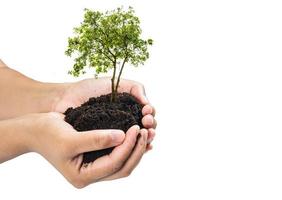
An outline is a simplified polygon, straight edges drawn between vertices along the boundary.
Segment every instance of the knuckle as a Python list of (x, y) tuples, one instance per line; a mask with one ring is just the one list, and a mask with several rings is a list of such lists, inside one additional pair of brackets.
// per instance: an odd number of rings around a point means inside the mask
[(104, 136), (103, 140), (102, 144), (103, 142), (103, 145), (108, 147), (109, 146), (112, 144), (112, 136), (108, 134)]
[(122, 174), (122, 178), (123, 176), (124, 178), (130, 176), (132, 172), (132, 170), (130, 169), (125, 170)]
[(103, 135), (98, 135), (94, 140), (95, 145), (99, 146), (100, 147), (107, 147), (111, 145), (112, 140), (110, 135), (106, 135), (102, 136)]
[(83, 189), (82, 188), (86, 187), (86, 184), (83, 183), (78, 181), (79, 182), (72, 182), (72, 184), (75, 188), (79, 189)]
[(76, 188), (79, 189), (81, 189), (87, 186), (86, 182), (82, 180), (79, 178), (75, 177), (71, 177), (69, 182)]
[(118, 162), (111, 164), (110, 168), (111, 170), (110, 169), (111, 173), (114, 173), (120, 170), (123, 164), (120, 160), (119, 162)]

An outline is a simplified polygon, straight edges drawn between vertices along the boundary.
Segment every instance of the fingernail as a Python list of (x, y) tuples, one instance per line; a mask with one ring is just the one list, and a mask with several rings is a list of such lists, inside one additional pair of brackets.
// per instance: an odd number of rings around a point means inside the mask
[(138, 125), (134, 125), (136, 126), (136, 133), (139, 134), (140, 132), (140, 127)]
[(118, 144), (122, 142), (124, 140), (125, 136), (124, 132), (120, 130), (113, 130), (111, 131), (112, 141), (117, 144)]

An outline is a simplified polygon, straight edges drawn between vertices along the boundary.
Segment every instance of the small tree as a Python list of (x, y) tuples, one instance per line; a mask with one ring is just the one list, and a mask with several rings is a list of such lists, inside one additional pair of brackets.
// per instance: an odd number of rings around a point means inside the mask
[(122, 72), (126, 63), (129, 63), (134, 66), (137, 66), (144, 63), (149, 57), (149, 54), (147, 49), (148, 45), (152, 45), (153, 41), (152, 39), (146, 39), (148, 40), (141, 39), (141, 34), (140, 21), (131, 6), (127, 11), (126, 11), (121, 8), (103, 13), (102, 12), (85, 9), (84, 20), (79, 27), (74, 28), (75, 36), (68, 39), (68, 47), (65, 53), (69, 56), (75, 55), (75, 63), (72, 69), (69, 73), (76, 77), (85, 72), (84, 70), (85, 66), (94, 67), (96, 72), (95, 77), (99, 74), (108, 72), (108, 70), (113, 69), (113, 72), (111, 80), (111, 85), (112, 93), (111, 100), (115, 101), (119, 85)]

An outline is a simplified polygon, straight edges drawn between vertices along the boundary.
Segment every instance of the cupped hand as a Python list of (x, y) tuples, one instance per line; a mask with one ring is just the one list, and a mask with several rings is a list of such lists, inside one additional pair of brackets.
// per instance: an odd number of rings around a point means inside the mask
[[(52, 111), (63, 113), (65, 112), (67, 108), (72, 107), (77, 107), (89, 100), (90, 97), (97, 97), (101, 95), (111, 93), (111, 80), (107, 77), (108, 78), (91, 79), (87, 79), (74, 83), (68, 84), (63, 91), (58, 99), (53, 106)], [(155, 110), (153, 106), (149, 104), (149, 102), (145, 94), (145, 91), (143, 85), (137, 82), (131, 80), (121, 79), (118, 90), (118, 92), (125, 92), (129, 93), (139, 100), (140, 103), (144, 105), (142, 111), (143, 117), (142, 121), (143, 125), (148, 131), (148, 143), (147, 150), (150, 150), (152, 148), (151, 143), (155, 136), (155, 130), (157, 123), (154, 117), (155, 115)]]
[[(77, 188), (82, 188), (92, 183), (100, 181), (109, 180), (125, 177), (129, 175), (137, 165), (146, 150), (148, 135), (147, 129), (141, 129), (141, 131), (137, 125), (131, 127), (126, 134), (120, 130), (97, 130), (81, 132), (77, 132), (69, 124), (64, 121), (64, 115), (56, 112), (50, 112), (52, 113), (34, 114), (29, 117), (30, 124), (28, 132), (32, 135), (30, 142), (30, 150), (37, 152), (47, 159), (71, 184)], [(91, 163), (83, 164), (83, 153), (86, 152), (108, 148), (111, 147), (115, 147), (111, 154), (99, 158)]]

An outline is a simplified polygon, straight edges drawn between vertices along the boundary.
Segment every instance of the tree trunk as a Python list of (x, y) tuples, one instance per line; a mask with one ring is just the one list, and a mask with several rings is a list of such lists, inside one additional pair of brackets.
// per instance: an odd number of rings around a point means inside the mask
[(115, 84), (116, 69), (116, 60), (114, 64), (114, 69), (113, 74), (111, 80), (111, 86), (112, 90), (111, 97), (111, 102), (114, 102), (116, 99)]
[(123, 71), (123, 69), (127, 60), (127, 57), (124, 58), (126, 59), (124, 59), (119, 73), (116, 86), (115, 89), (115, 93), (117, 94), (118, 93), (118, 89), (120, 81), (121, 75)]

